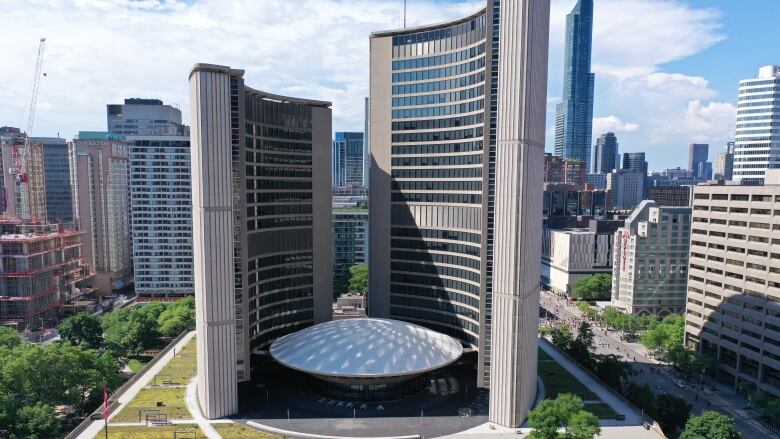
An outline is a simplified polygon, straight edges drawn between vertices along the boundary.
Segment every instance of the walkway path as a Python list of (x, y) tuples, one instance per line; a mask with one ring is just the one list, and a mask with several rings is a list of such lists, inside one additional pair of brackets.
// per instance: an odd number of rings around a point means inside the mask
[(601, 425), (642, 425), (642, 421), (641, 416), (614, 394), (601, 385), (592, 377), (547, 343), (541, 341), (539, 345), (541, 349), (551, 357), (568, 372), (572, 375), (586, 387), (619, 414), (625, 415), (625, 421), (609, 420), (602, 420)]
[(187, 408), (195, 421), (208, 439), (221, 439), (220, 435), (203, 415), (201, 411), (197, 397), (197, 381), (194, 377), (188, 384), (186, 392), (185, 400)]
[[(124, 406), (134, 399), (139, 392), (150, 383), (155, 376), (174, 358), (174, 353), (181, 350), (195, 335), (195, 331), (192, 331), (181, 339), (173, 349), (166, 353), (160, 360), (147, 370), (144, 373), (136, 382), (121, 395), (117, 401), (120, 403), (119, 407), (113, 411), (109, 417), (109, 425), (111, 419), (124, 408)], [(78, 436), (79, 439), (92, 439), (104, 429), (104, 421), (101, 419), (92, 422), (88, 428), (83, 433)]]

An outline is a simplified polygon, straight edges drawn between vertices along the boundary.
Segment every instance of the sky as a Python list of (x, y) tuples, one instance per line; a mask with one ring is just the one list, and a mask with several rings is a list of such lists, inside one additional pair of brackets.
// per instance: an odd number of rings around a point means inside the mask
[[(362, 131), (364, 125), (363, 98), (369, 93), (368, 36), (372, 31), (401, 27), (401, 0), (0, 0), (3, 17), (3, 34), (0, 45), (0, 125), (26, 126), (25, 109), (29, 100), (38, 42), (45, 35), (47, 44), (33, 135), (71, 137), (80, 130), (106, 130), (105, 106), (130, 97), (159, 98), (182, 109), (186, 122), (189, 112), (187, 75), (195, 62), (221, 64), (245, 70), (245, 84), (268, 92), (332, 101), (334, 131)], [(593, 139), (608, 131), (616, 132), (621, 152), (645, 151), (651, 170), (687, 165), (687, 144), (710, 143), (711, 161), (725, 142), (733, 139), (738, 81), (756, 76), (760, 65), (780, 64), (780, 42), (777, 34), (780, 0), (595, 0), (593, 70), (596, 74)], [(561, 97), (565, 17), (577, 0), (552, 0), (548, 89), (547, 150), (551, 152), (555, 105)], [(484, 0), (408, 0), (407, 24), (425, 24), (463, 16), (482, 8)]]

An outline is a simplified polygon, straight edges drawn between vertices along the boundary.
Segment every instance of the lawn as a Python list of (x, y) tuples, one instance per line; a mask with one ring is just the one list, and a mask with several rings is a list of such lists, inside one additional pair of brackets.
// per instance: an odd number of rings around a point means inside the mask
[(130, 359), (127, 364), (128, 368), (134, 373), (138, 373), (151, 359), (153, 357), (145, 356), (140, 356), (135, 358)]
[(246, 439), (250, 438), (263, 439), (272, 439), (281, 438), (281, 436), (274, 435), (267, 433), (258, 431), (237, 423), (232, 423), (228, 424), (224, 423), (216, 423), (211, 426), (221, 435), (223, 439)]
[[(186, 407), (185, 399), (186, 387), (146, 387), (139, 392), (133, 400), (111, 419), (111, 422), (139, 422), (139, 410), (144, 409), (158, 410), (162, 414), (166, 414), (169, 419), (191, 419), (191, 415)], [(157, 402), (162, 402), (163, 406), (157, 406)], [(146, 417), (142, 413), (141, 422)]]
[(539, 348), (539, 353), (538, 374), (544, 383), (546, 395), (544, 396), (549, 399), (554, 398), (563, 393), (570, 393), (578, 396), (583, 400), (599, 400), (598, 396), (591, 391), (542, 350)]
[[(175, 431), (177, 439), (195, 439), (197, 433), (197, 439), (206, 438), (205, 434), (195, 425), (183, 424), (168, 426), (146, 427), (141, 426), (135, 427), (113, 427), (109, 425), (108, 434), (109, 439), (173, 439)], [(101, 430), (94, 439), (103, 439), (105, 436), (105, 430)], [(183, 433), (188, 430), (191, 433)]]
[[(194, 336), (159, 373), (150, 383), (172, 383), (181, 387), (164, 387), (148, 386), (141, 390), (131, 402), (111, 419), (112, 422), (138, 422), (139, 410), (144, 409), (152, 409), (159, 410), (161, 414), (166, 414), (169, 419), (192, 419), (185, 403), (186, 385), (196, 373), (196, 344)], [(156, 402), (162, 402), (163, 406), (158, 407)]]
[(615, 419), (617, 414), (608, 404), (601, 402), (597, 403), (585, 404), (585, 410), (595, 415), (600, 419)]

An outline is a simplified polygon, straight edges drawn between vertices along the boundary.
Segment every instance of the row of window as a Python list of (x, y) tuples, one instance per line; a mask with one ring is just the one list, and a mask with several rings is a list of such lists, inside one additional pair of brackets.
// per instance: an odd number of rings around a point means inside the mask
[(479, 299), (473, 296), (461, 293), (443, 290), (443, 289), (396, 284), (391, 284), (391, 295), (408, 295), (425, 298), (446, 300), (463, 304), (476, 308), (479, 308)]
[(479, 311), (471, 308), (461, 306), (453, 302), (447, 302), (408, 297), (403, 296), (391, 295), (390, 300), (391, 305), (396, 305), (400, 306), (413, 307), (440, 311), (459, 315), (478, 322), (479, 320)]
[(405, 60), (392, 61), (392, 70), (396, 71), (401, 70), (432, 67), (439, 65), (456, 63), (473, 58), (484, 53), (484, 44), (471, 48), (456, 52), (441, 55)]
[(471, 268), (476, 270), (480, 270), (480, 261), (476, 259), (466, 257), (436, 253), (422, 252), (400, 251), (393, 250), (391, 253), (391, 259), (399, 260), (416, 261), (435, 263), (454, 265)]
[(399, 193), (397, 192), (392, 194), (392, 202), (410, 202), (433, 203), (466, 204), (481, 204), (482, 195), (448, 194), (431, 194), (409, 193)]
[(483, 83), (485, 79), (485, 74), (483, 70), (479, 72), (471, 75), (456, 78), (437, 81), (399, 85), (392, 86), (392, 96), (407, 94), (424, 93), (428, 93), (467, 87), (478, 84)]
[(432, 229), (406, 228), (404, 227), (393, 227), (390, 234), (394, 237), (404, 237), (419, 238), (438, 239), (460, 241), (465, 242), (469, 242), (477, 244), (481, 243), (481, 235), (476, 233), (456, 231)]
[(441, 154), (467, 152), (481, 152), (483, 148), (483, 141), (471, 141), (454, 143), (440, 144), (405, 145), (393, 145), (391, 151), (392, 155), (408, 155), (431, 154)]
[(391, 111), (391, 119), (400, 119), (417, 118), (445, 116), (468, 113), (478, 111), (484, 109), (484, 100), (480, 99), (466, 103), (422, 108), (400, 109), (395, 109)]
[(246, 188), (249, 190), (312, 190), (312, 181), (284, 180), (276, 180), (258, 179), (248, 178), (246, 181)]
[(247, 143), (247, 147), (266, 151), (291, 152), (295, 152), (310, 153), (312, 149), (311, 143), (295, 142), (285, 141), (281, 140), (265, 139), (249, 137)]
[(454, 253), (458, 253), (473, 256), (480, 256), (480, 248), (469, 245), (444, 242), (427, 241), (406, 239), (392, 239), (391, 243), (391, 247), (397, 249), (411, 249), (429, 251), (436, 251)]
[(393, 179), (392, 184), (392, 191), (407, 190), (417, 190), (440, 191), (482, 191), (482, 181), (405, 181), (399, 182)]
[(445, 314), (433, 311), (427, 311), (423, 310), (406, 308), (398, 306), (391, 306), (391, 314), (400, 317), (408, 317), (430, 321), (443, 323), (465, 329), (475, 333), (479, 333), (479, 325), (459, 317), (454, 314)]
[(460, 101), (468, 100), (484, 96), (484, 86), (479, 86), (463, 90), (444, 93), (398, 97), (392, 98), (392, 108), (401, 107), (429, 105), (434, 105)]
[(425, 130), (450, 128), (455, 127), (481, 124), (483, 121), (483, 113), (473, 114), (473, 115), (443, 119), (421, 120), (417, 120), (397, 122), (393, 122), (391, 129), (394, 131)]
[(436, 276), (448, 276), (471, 281), (477, 283), (481, 282), (479, 273), (459, 268), (447, 267), (432, 265), (415, 263), (391, 262), (391, 270), (431, 275)]
[(278, 265), (293, 264), (297, 264), (307, 262), (311, 262), (313, 259), (313, 253), (309, 252), (297, 252), (295, 253), (279, 254), (271, 256), (266, 256), (253, 259), (248, 262), (248, 270), (252, 271), (256, 269)]
[(479, 127), (473, 128), (449, 131), (439, 131), (415, 133), (410, 133), (392, 134), (391, 138), (393, 143), (427, 142), (441, 141), (460, 140), (484, 137), (483, 136), (483, 128)]
[(482, 164), (482, 154), (476, 155), (437, 156), (429, 157), (409, 157), (391, 158), (391, 165), (395, 167), (398, 166), (408, 167), (413, 166), (445, 166), (468, 165)]
[(281, 154), (255, 153), (248, 150), (245, 155), (247, 163), (265, 164), (292, 165), (301, 165), (312, 166), (312, 160), (311, 155), (299, 155)]
[(442, 169), (393, 169), (391, 173), (393, 178), (477, 178), (482, 176), (482, 168), (444, 168)]
[(446, 77), (450, 77), (473, 72), (485, 67), (485, 58), (482, 57), (476, 60), (452, 66), (410, 72), (396, 73), (392, 73), (392, 83), (396, 83), (417, 81), (421, 81)]

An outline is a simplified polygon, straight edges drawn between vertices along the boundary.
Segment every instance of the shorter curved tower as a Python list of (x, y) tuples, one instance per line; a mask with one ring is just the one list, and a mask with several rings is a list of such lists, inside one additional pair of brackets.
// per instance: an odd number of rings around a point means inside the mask
[(243, 71), (217, 65), (197, 64), (190, 74), (193, 216), (193, 258), (198, 354), (198, 398), (206, 418), (217, 418), (234, 414), (238, 411), (237, 383), (250, 379), (252, 353), (264, 353), (275, 339), (331, 318), (332, 286), (331, 282), (332, 236), (330, 177), (331, 103), (274, 95), (244, 86)]

